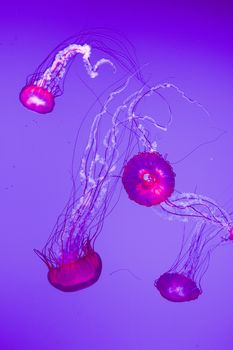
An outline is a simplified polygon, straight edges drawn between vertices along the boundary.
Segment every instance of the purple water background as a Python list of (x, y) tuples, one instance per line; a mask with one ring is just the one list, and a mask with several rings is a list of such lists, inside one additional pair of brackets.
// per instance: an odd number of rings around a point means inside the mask
[[(84, 68), (80, 62), (73, 66), (67, 78), (65, 94), (58, 100), (53, 114), (46, 116), (37, 116), (21, 106), (18, 100), (18, 93), (25, 83), (25, 79), (58, 43), (82, 29), (98, 26), (121, 30), (135, 46), (141, 64), (148, 63), (152, 82), (169, 79), (180, 86), (190, 96), (200, 101), (209, 110), (215, 128), (210, 127), (200, 109), (177, 98), (174, 107), (175, 119), (170, 132), (161, 139), (160, 152), (167, 153), (170, 161), (176, 161), (201, 142), (207, 141), (220, 133), (220, 129), (228, 131), (219, 140), (202, 147), (175, 167), (177, 175), (177, 188), (184, 191), (193, 191), (196, 185), (199, 192), (216, 199), (223, 203), (232, 197), (232, 155), (233, 109), (232, 105), (233, 67), (232, 61), (233, 7), (222, 1), (205, 3), (185, 2), (175, 5), (171, 2), (121, 2), (107, 3), (71, 1), (59, 2), (51, 1), (34, 2), (7, 2), (1, 5), (0, 17), (1, 83), (1, 126), (0, 130), (1, 168), (1, 252), (0, 256), (1, 268), (0, 349), (52, 349), (113, 350), (117, 349), (138, 350), (202, 349), (206, 350), (233, 349), (232, 329), (233, 315), (233, 273), (233, 249), (231, 245), (218, 249), (212, 256), (211, 263), (202, 284), (204, 294), (194, 303), (174, 304), (162, 299), (153, 286), (153, 280), (169, 268), (178, 251), (181, 239), (182, 225), (176, 222), (168, 222), (158, 217), (150, 209), (140, 207), (129, 201), (124, 193), (116, 209), (107, 220), (96, 247), (103, 260), (104, 268), (99, 282), (92, 287), (79, 293), (67, 294), (59, 292), (49, 285), (46, 278), (46, 268), (33, 252), (33, 248), (40, 248), (44, 244), (61, 209), (66, 201), (70, 186), (70, 166), (74, 137), (83, 115), (94, 98), (79, 80), (75, 70)], [(100, 91), (105, 87), (104, 73), (92, 86)], [(86, 141), (87, 133), (80, 137), (80, 146)], [(129, 269), (113, 273), (116, 269)]]

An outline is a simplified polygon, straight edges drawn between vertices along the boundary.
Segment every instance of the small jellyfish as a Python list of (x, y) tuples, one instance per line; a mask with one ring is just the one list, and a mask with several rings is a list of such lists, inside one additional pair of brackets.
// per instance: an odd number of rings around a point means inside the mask
[(147, 206), (151, 206), (159, 204), (169, 198), (174, 191), (175, 183), (175, 174), (169, 162), (162, 157), (162, 155), (157, 152), (142, 152), (130, 159), (125, 166), (122, 178), (123, 185), (130, 199), (141, 205)]
[(188, 247), (184, 250), (187, 240), (183, 237), (181, 249), (174, 263), (170, 269), (155, 280), (154, 285), (157, 289), (163, 298), (173, 302), (182, 302), (195, 300), (202, 294), (201, 281), (208, 268), (211, 254), (215, 249), (221, 245), (223, 241), (222, 238), (221, 233), (224, 229), (218, 229), (202, 220), (196, 224), (190, 237)]
[(38, 113), (45, 114), (51, 112), (52, 112), (53, 109), (55, 104), (54, 97), (55, 97), (52, 92), (42, 86), (39, 86), (35, 84), (29, 84), (31, 85), (27, 85), (21, 90), (20, 95), (20, 97), (19, 97), (22, 104), (27, 108)]
[[(142, 80), (132, 49), (127, 41), (122, 37), (113, 32), (106, 33), (101, 29), (94, 32), (81, 32), (79, 35), (71, 37), (56, 47), (40, 65), (33, 74), (28, 77), (26, 84), (22, 89), (19, 95), (20, 102), (28, 109), (38, 113), (45, 114), (53, 111), (56, 97), (60, 96), (63, 92), (63, 86), (66, 75), (74, 59), (77, 55), (81, 55), (85, 67), (88, 75), (92, 78), (97, 78), (99, 67), (104, 64), (108, 64), (113, 67), (114, 71), (116, 70), (115, 62), (121, 67), (131, 74), (137, 75), (138, 79)], [(108, 56), (110, 58), (99, 58), (95, 64), (91, 64), (90, 59), (92, 50)]]
[(166, 299), (170, 301), (177, 302), (181, 302), (194, 300), (198, 298), (201, 293), (200, 289), (192, 279), (180, 273), (165, 273), (159, 277), (159, 278), (155, 283), (156, 288), (158, 289), (161, 295)]
[(51, 63), (51, 55), (47, 58), (30, 78), (27, 83), (22, 89), (19, 96), (20, 101), (26, 108), (38, 113), (44, 114), (52, 112), (55, 104), (55, 98), (60, 95), (61, 95), (62, 91), (61, 85), (72, 59), (78, 54), (82, 55), (87, 72), (91, 78), (95, 78), (98, 74), (98, 70), (99, 66), (105, 63), (108, 63), (114, 66), (110, 60), (101, 58), (93, 67), (90, 62), (91, 48), (88, 44), (79, 45), (81, 44), (70, 44), (62, 49), (55, 52)]

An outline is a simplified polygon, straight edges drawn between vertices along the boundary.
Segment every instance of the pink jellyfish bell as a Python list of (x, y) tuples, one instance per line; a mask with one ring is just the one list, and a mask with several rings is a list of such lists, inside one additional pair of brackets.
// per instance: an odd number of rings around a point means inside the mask
[(181, 302), (194, 300), (198, 298), (201, 293), (201, 291), (197, 286), (195, 282), (190, 278), (180, 273), (165, 273), (161, 275), (157, 281), (154, 282), (156, 287), (164, 298), (170, 301), (177, 302)]
[(55, 104), (53, 95), (50, 91), (46, 89), (41, 86), (33, 85), (26, 85), (21, 91), (19, 97), (20, 100), (23, 105), (28, 109), (38, 113), (44, 114), (52, 112)]
[(122, 178), (123, 185), (130, 199), (141, 205), (147, 206), (151, 206), (159, 204), (164, 201), (173, 193), (175, 184), (175, 174), (169, 162), (162, 157), (158, 152), (142, 152), (131, 158), (125, 166)]
[(48, 279), (51, 285), (60, 290), (65, 292), (69, 292), (78, 291), (82, 289), (86, 288), (92, 285), (97, 282), (101, 274), (102, 268), (102, 262), (100, 256), (89, 246), (82, 257), (76, 256), (76, 259), (74, 256), (69, 260), (61, 262), (56, 266), (50, 265), (48, 273)]

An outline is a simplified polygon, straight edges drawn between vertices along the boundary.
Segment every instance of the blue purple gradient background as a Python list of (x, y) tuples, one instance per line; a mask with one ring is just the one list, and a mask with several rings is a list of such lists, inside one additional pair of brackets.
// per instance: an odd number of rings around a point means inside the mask
[[(78, 78), (75, 69), (83, 70), (82, 64), (78, 63), (72, 67), (67, 78), (65, 94), (57, 101), (54, 113), (47, 116), (38, 116), (24, 109), (18, 101), (18, 93), (25, 83), (25, 79), (57, 44), (80, 30), (99, 26), (122, 30), (135, 46), (141, 64), (148, 63), (152, 83), (170, 78), (191, 96), (204, 104), (209, 111), (216, 128), (209, 127), (201, 110), (176, 98), (174, 106), (175, 118), (171, 131), (161, 140), (160, 151), (168, 154), (170, 161), (176, 161), (201, 142), (206, 141), (219, 134), (217, 128), (228, 131), (220, 139), (199, 149), (175, 167), (178, 189), (192, 192), (197, 184), (198, 192), (217, 199), (222, 203), (232, 197), (232, 155), (233, 109), (232, 105), (233, 67), (232, 61), (233, 45), (233, 6), (220, 1), (199, 4), (195, 2), (180, 2), (176, 5), (172, 2), (110, 2), (106, 3), (72, 1), (58, 2), (52, 1), (1, 3), (0, 19), (1, 79), (1, 135), (0, 139), (1, 159), (1, 271), (0, 349), (52, 349), (112, 350), (119, 349), (136, 350), (201, 349), (206, 350), (233, 349), (232, 327), (233, 317), (233, 249), (231, 245), (218, 249), (212, 256), (211, 263), (202, 284), (204, 292), (200, 299), (192, 303), (174, 304), (162, 299), (153, 286), (154, 279), (166, 270), (174, 260), (180, 245), (182, 224), (161, 219), (151, 210), (129, 202), (124, 193), (114, 212), (106, 221), (102, 234), (98, 239), (96, 248), (103, 260), (104, 268), (99, 282), (92, 287), (78, 293), (65, 294), (51, 287), (46, 280), (46, 268), (33, 252), (33, 248), (39, 248), (44, 244), (57, 217), (66, 200), (70, 186), (70, 163), (75, 133), (83, 116), (93, 99)], [(95, 84), (99, 91), (105, 87), (104, 74)], [(111, 275), (116, 269), (128, 269), (131, 273), (123, 270)], [(84, 142), (87, 135), (82, 135), (80, 142)]]

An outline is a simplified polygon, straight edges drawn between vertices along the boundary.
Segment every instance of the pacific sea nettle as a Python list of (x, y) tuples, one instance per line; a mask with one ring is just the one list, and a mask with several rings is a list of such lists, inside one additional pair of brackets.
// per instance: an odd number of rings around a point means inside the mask
[(174, 190), (175, 184), (175, 174), (169, 162), (162, 157), (162, 155), (157, 152), (141, 152), (129, 160), (125, 166), (122, 177), (122, 183), (130, 199), (141, 205), (147, 206), (148, 207), (160, 204), (170, 197)]

